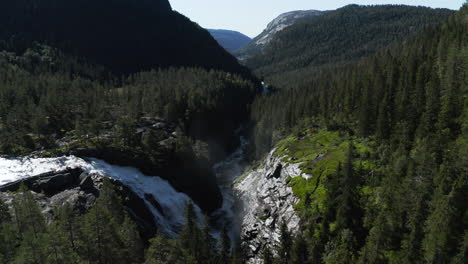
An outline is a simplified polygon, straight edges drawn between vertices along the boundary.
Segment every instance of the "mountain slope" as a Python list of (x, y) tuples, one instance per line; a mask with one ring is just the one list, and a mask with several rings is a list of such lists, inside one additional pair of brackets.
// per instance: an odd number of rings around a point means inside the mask
[(217, 29), (208, 29), (208, 30), (215, 40), (224, 48), (229, 52), (233, 52), (243, 47), (251, 41), (251, 38), (241, 33), (236, 31)]
[(293, 11), (282, 14), (273, 20), (268, 24), (266, 29), (259, 35), (252, 40), (249, 44), (235, 53), (237, 57), (247, 58), (255, 55), (264, 49), (279, 32), (292, 25), (300, 22), (307, 18), (318, 16), (324, 13), (322, 11), (312, 10), (302, 10), (298, 11)]
[(173, 66), (192, 66), (221, 69), (226, 71), (239, 72), (246, 72), (243, 68), (238, 65), (237, 61), (213, 40), (208, 32), (180, 14), (172, 10), (167, 0), (144, 0), (140, 1), (120, 0), (116, 1), (110, 0), (93, 1), (89, 0), (75, 0), (71, 1), (47, 0), (32, 1), (26, 0), (11, 1), (1, 0), (0, 5), (0, 48), (20, 53), (31, 46), (36, 41), (62, 50), (73, 55), (86, 58), (92, 62), (102, 65), (119, 74), (126, 74), (154, 68)]
[(280, 86), (284, 85), (308, 75), (307, 68), (321, 65), (346, 62), (370, 55), (380, 49), (417, 33), (426, 26), (440, 23), (446, 19), (453, 11), (442, 9), (433, 9), (421, 7), (401, 6), (365, 6), (351, 5), (324, 14), (321, 16), (310, 18), (303, 22), (294, 25), (278, 33), (264, 52), (248, 60), (246, 64), (260, 76), (264, 76), (272, 83)]
[[(253, 106), (253, 119), (256, 124), (254, 140), (261, 158), (277, 141), (275, 154), (281, 161), (276, 178), (283, 178), (285, 169), (300, 168), (296, 176), (285, 180), (300, 200), (294, 207), (304, 223), (305, 232), (299, 234), (292, 248), (291, 255), (308, 259), (313, 263), (341, 263), (345, 257), (349, 263), (465, 263), (467, 237), (468, 145), (468, 4), (449, 18), (443, 24), (426, 28), (423, 32), (357, 62), (318, 68), (309, 71), (310, 79), (300, 86), (260, 97)], [(257, 227), (272, 223), (268, 212), (276, 212), (279, 207), (267, 208), (256, 211), (252, 222), (264, 222)], [(255, 171), (271, 170), (264, 161)], [(263, 197), (258, 200), (281, 205), (281, 199), (271, 201)], [(260, 182), (262, 174), (255, 179), (247, 178), (252, 182)], [(258, 244), (247, 245), (253, 249), (260, 248)], [(252, 237), (260, 232), (251, 232)]]
[[(208, 32), (172, 10), (167, 0), (104, 0), (100, 1), (80, 0), (67, 1), (45, 0), (2, 1), (0, 3), (0, 155), (28, 155), (32, 153), (51, 156), (77, 154), (87, 157), (98, 157), (111, 163), (139, 168), (148, 175), (157, 175), (169, 181), (177, 190), (187, 193), (207, 212), (215, 211), (223, 202), (211, 166), (237, 147), (240, 138), (235, 131), (249, 117), (248, 108), (258, 90), (253, 76), (214, 40)], [(161, 128), (158, 132), (148, 128), (154, 126)]]

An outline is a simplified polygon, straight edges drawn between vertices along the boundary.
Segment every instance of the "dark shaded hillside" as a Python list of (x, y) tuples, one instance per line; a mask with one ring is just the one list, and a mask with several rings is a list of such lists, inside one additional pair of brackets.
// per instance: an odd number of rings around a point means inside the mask
[(352, 61), (362, 57), (367, 56), (392, 43), (403, 39), (418, 32), (427, 26), (440, 23), (446, 19), (453, 11), (448, 10), (406, 6), (366, 6), (350, 5), (334, 11), (327, 12), (320, 16), (310, 18), (303, 22), (292, 26), (278, 33), (264, 52), (248, 60), (247, 65), (256, 72), (258, 76), (265, 76), (267, 80), (274, 84), (282, 86), (296, 82), (308, 75), (307, 68), (321, 65)]
[(218, 69), (233, 72), (248, 74), (245, 69), (239, 66), (236, 60), (213, 40), (208, 32), (180, 14), (172, 10), (167, 0), (157, 0), (153, 1), (145, 0), (138, 1), (124, 0), (75, 0), (71, 1), (51, 0), (20, 0), (16, 1), (0, 0), (0, 48), (21, 53), (36, 41), (60, 49), (65, 52), (80, 57), (85, 57), (90, 61), (104, 66), (119, 74), (127, 74), (160, 67), (177, 66), (193, 66)]
[(251, 41), (251, 38), (241, 33), (236, 31), (217, 29), (208, 29), (208, 30), (215, 40), (217, 40), (220, 45), (230, 52), (233, 52), (243, 47)]

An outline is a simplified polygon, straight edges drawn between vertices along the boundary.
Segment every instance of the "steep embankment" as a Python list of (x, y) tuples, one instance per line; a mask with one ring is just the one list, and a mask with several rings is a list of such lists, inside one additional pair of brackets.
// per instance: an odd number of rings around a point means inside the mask
[(265, 247), (277, 247), (280, 242), (280, 225), (282, 221), (286, 222), (289, 230), (295, 234), (299, 229), (300, 219), (295, 211), (294, 207), (300, 200), (292, 194), (292, 190), (287, 183), (287, 179), (298, 177), (301, 173), (297, 166), (282, 167), (286, 165), (281, 161), (282, 157), (275, 156), (274, 149), (260, 164), (257, 168), (247, 171), (237, 179), (234, 185), (234, 190), (239, 201), (238, 210), (240, 221), (240, 237), (247, 263), (263, 263), (261, 260), (261, 254)]

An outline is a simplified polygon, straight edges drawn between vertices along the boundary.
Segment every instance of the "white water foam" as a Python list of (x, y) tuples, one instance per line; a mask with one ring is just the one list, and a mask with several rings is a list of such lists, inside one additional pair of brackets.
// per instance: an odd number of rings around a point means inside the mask
[[(80, 168), (89, 173), (94, 173), (112, 178), (121, 182), (145, 200), (147, 205), (151, 210), (156, 220), (157, 225), (163, 232), (172, 237), (176, 236), (178, 232), (185, 222), (185, 208), (187, 203), (192, 201), (186, 194), (178, 192), (171, 186), (169, 182), (159, 177), (153, 176), (147, 176), (143, 174), (136, 168), (116, 166), (97, 159), (90, 159), (86, 160), (73, 156), (66, 156), (55, 158), (28, 158), (10, 159), (0, 158), (0, 185), (48, 172), (62, 171), (68, 168)], [(145, 195), (152, 195), (161, 207), (163, 212), (161, 212), (150, 203), (145, 197)], [(194, 204), (199, 220), (203, 220), (201, 208)]]
[(241, 176), (244, 171), (246, 166), (244, 153), (248, 145), (248, 142), (245, 138), (241, 137), (241, 146), (225, 160), (215, 165), (214, 170), (216, 174), (219, 187), (223, 196), (223, 204), (221, 208), (216, 211), (213, 215), (217, 220), (217, 228), (220, 229), (224, 227), (228, 230), (231, 240), (234, 241), (239, 237), (240, 227), (240, 223), (237, 219), (238, 215), (236, 211), (236, 197), (233, 189), (233, 185), (236, 179)]

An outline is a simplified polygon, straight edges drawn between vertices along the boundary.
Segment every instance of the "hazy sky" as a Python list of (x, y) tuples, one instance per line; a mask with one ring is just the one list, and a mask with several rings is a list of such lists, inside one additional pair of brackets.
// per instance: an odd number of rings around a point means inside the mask
[(332, 10), (352, 3), (365, 5), (374, 4), (396, 4), (419, 5), (428, 6), (436, 8), (442, 8), (459, 9), (466, 0), (356, 0), (352, 1), (346, 0), (169, 0), (174, 9), (188, 17), (195, 22), (206, 28), (235, 30), (255, 38), (267, 25), (272, 20), (282, 13), (295, 10), (306, 10), (310, 9), (323, 10)]

